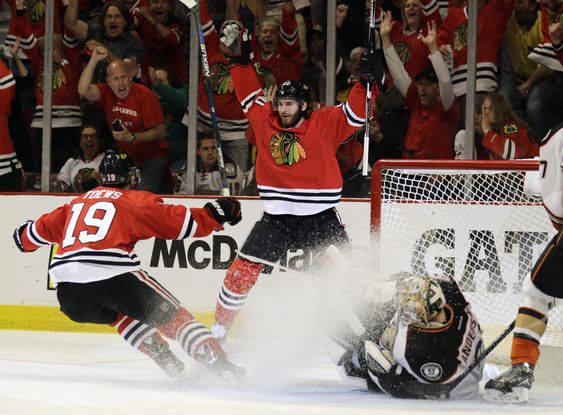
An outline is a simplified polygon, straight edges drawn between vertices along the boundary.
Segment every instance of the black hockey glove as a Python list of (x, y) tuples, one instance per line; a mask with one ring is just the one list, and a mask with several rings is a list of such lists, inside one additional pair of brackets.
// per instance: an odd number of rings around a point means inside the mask
[(385, 80), (385, 72), (382, 59), (377, 53), (373, 53), (365, 52), (361, 55), (358, 68), (360, 76), (360, 81), (362, 85), (366, 86), (368, 80), (374, 81), (377, 85), (379, 90), (383, 92), (383, 88)]
[(238, 21), (228, 21), (223, 25), (222, 30), (221, 42), (229, 48), (229, 54), (228, 58), (230, 63), (233, 64), (247, 65), (252, 61), (253, 57), (251, 35), (246, 28), (244, 28)]
[(228, 197), (226, 198), (221, 198), (214, 201), (206, 203), (204, 207), (214, 219), (222, 225), (225, 223), (229, 223), (231, 225), (235, 225), (240, 222), (242, 218), (240, 202), (234, 198)]
[(25, 252), (23, 244), (21, 240), (21, 236), (28, 225), (28, 224), (34, 222), (30, 220), (29, 220), (24, 223), (15, 229), (13, 233), (13, 238), (16, 245), (21, 252)]

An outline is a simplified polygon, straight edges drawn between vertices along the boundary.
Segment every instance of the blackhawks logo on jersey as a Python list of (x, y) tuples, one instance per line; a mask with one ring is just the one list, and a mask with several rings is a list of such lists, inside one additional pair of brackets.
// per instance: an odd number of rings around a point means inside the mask
[(45, 3), (40, 0), (27, 0), (27, 11), (30, 21), (36, 22), (43, 18), (45, 13)]
[[(59, 64), (53, 63), (52, 82), (52, 90), (55, 90), (68, 83), (65, 75), (62, 69)], [(39, 88), (43, 91), (44, 90), (43, 85), (43, 77), (44, 75), (42, 70), (40, 76), (38, 79), (38, 84)]]
[(212, 65), (210, 70), (211, 78), (211, 84), (213, 92), (217, 95), (222, 95), (233, 92), (233, 85), (229, 70), (227, 64), (223, 62), (219, 62), (214, 65)]
[(292, 133), (284, 131), (276, 134), (271, 138), (270, 145), (270, 151), (276, 165), (280, 165), (284, 164), (290, 166), (300, 161), (301, 158), (306, 159), (306, 153), (303, 147), (299, 143), (300, 139)]
[[(210, 70), (212, 90), (217, 95), (222, 95), (234, 92), (234, 87), (227, 63), (223, 62), (219, 62), (211, 66)], [(270, 70), (262, 66), (258, 63), (254, 63), (254, 69), (259, 78), (263, 79), (265, 89), (276, 84), (275, 78)]]
[(467, 23), (464, 23), (457, 27), (454, 33), (454, 39), (452, 47), (453, 50), (460, 51), (465, 48), (467, 47)]
[(515, 124), (506, 124), (503, 128), (504, 135), (505, 134), (514, 134), (518, 133), (519, 129), (517, 125)]
[(400, 58), (403, 64), (405, 64), (409, 61), (411, 57), (411, 53), (410, 48), (405, 42), (397, 42), (394, 46), (398, 55)]

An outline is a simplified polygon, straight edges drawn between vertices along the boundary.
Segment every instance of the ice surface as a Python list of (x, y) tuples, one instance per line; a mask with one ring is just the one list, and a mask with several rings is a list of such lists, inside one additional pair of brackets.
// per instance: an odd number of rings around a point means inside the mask
[(173, 349), (187, 364), (187, 378), (183, 383), (170, 379), (147, 357), (128, 346), (118, 335), (13, 331), (0, 331), (0, 415), (219, 415), (316, 415), (453, 414), (477, 414), (538, 413), (563, 414), (563, 387), (536, 383), (532, 390), (530, 402), (524, 405), (496, 405), (479, 400), (459, 402), (399, 400), (354, 389), (341, 380), (326, 352), (326, 337), (321, 334), (318, 325), (319, 320), (330, 321), (332, 317), (326, 303), (334, 302), (340, 291), (327, 288), (327, 283), (309, 275), (279, 272), (260, 278), (241, 314), (238, 326), (227, 343), (226, 349), (234, 362), (247, 368), (248, 373), (243, 383), (235, 385), (225, 383), (185, 356), (174, 343)]

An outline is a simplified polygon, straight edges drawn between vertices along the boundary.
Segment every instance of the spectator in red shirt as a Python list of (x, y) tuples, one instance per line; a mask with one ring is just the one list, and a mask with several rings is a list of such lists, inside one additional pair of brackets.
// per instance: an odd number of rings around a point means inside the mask
[(510, 159), (531, 158), (537, 156), (539, 152), (539, 147), (537, 142), (531, 133), (525, 122), (520, 119), (515, 113), (508, 99), (502, 95), (496, 92), (491, 92), (486, 95), (483, 101), (481, 119), (480, 121), (481, 129), (484, 135), (481, 144), (488, 152), (489, 158), (494, 159)]
[[(406, 0), (401, 7), (402, 21), (395, 21), (391, 30), (390, 37), (395, 48), (405, 67), (405, 69), (411, 78), (416, 78), (424, 69), (431, 68), (431, 64), (428, 58), (429, 51), (427, 46), (422, 42), (422, 37), (427, 35), (426, 24), (432, 20), (439, 26), (442, 20), (436, 0)], [(383, 12), (382, 8), (378, 8), (376, 20), (378, 20)]]
[(120, 150), (129, 154), (141, 171), (141, 182), (138, 188), (156, 193), (172, 192), (173, 182), (168, 165), (168, 145), (165, 137), (166, 133), (165, 121), (158, 97), (154, 92), (142, 85), (133, 82), (129, 65), (121, 60), (116, 60), (110, 63), (107, 70), (107, 84), (93, 84), (92, 80), (95, 67), (101, 60), (106, 59), (108, 53), (106, 49), (98, 46), (94, 49), (91, 59), (84, 69), (79, 81), (78, 90), (81, 96), (96, 103), (103, 109), (114, 138)]
[(451, 80), (448, 69), (436, 44), (436, 24), (432, 22), (428, 24), (427, 35), (421, 39), (431, 52), (429, 58), (433, 67), (424, 71), (418, 76), (415, 84), (406, 71), (391, 41), (390, 35), (393, 23), (391, 15), (388, 11), (384, 16), (380, 29), (386, 61), (396, 86), (405, 98), (405, 104), (411, 111), (411, 117), (404, 143), (403, 158), (426, 159), (453, 159), (454, 153), (454, 139), (460, 115), (460, 111), (456, 101)]
[[(52, 93), (51, 104), (52, 128), (56, 129), (53, 139), (51, 152), (53, 165), (53, 171), (58, 171), (71, 155), (79, 140), (79, 128), (82, 124), (79, 94), (77, 90), (78, 80), (81, 72), (80, 49), (78, 42), (66, 29), (63, 37), (59, 34), (53, 34), (52, 69)], [(17, 11), (14, 21), (15, 32), (20, 36), (21, 42), (19, 43), (29, 60), (32, 73), (35, 78), (35, 96), (36, 106), (31, 127), (40, 130), (43, 126), (44, 93), (43, 74), (44, 70), (43, 37), (38, 39), (33, 33), (31, 23), (25, 8), (25, 0), (16, 0)]]
[(286, 0), (282, 6), (282, 13), (281, 26), (274, 20), (270, 19), (266, 19), (262, 22), (258, 40), (254, 45), (254, 50), (255, 60), (272, 72), (276, 80), (278, 86), (288, 80), (300, 79), (301, 75), (303, 60), (300, 46), (294, 5), (292, 0)]
[(165, 69), (170, 73), (174, 74), (179, 81), (183, 83), (187, 83), (187, 69), (184, 58), (184, 35), (182, 29), (182, 24), (179, 19), (172, 15), (172, 0), (150, 0), (150, 6), (135, 9), (134, 16), (137, 20), (137, 32), (145, 47), (145, 52), (143, 64), (143, 75), (148, 75), (147, 67), (161, 67)]

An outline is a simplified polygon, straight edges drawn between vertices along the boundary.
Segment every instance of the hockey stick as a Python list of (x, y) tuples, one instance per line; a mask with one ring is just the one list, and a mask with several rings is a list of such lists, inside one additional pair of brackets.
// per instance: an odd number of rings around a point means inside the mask
[[(369, 158), (369, 140), (370, 138), (369, 133), (371, 110), (371, 104), (373, 80), (373, 75), (368, 78), (366, 89), (365, 118), (365, 122), (364, 129), (365, 127), (363, 147), (362, 168), (362, 176), (368, 176)], [(370, 0), (370, 11), (368, 35), (368, 46), (370, 55), (375, 53), (375, 24), (376, 0)]]
[(210, 72), (207, 51), (205, 44), (204, 36), (201, 25), (199, 8), (199, 4), (194, 0), (180, 0), (183, 4), (189, 8), (194, 15), (194, 19), (198, 35), (200, 51), (200, 58), (210, 110), (210, 114), (212, 122), (216, 145), (217, 157), (220, 176), (221, 195), (229, 197), (230, 193), (226, 175), (221, 136), (218, 122), (218, 118), (215, 107), (215, 102), (211, 85)]

